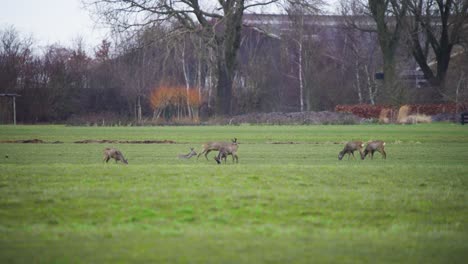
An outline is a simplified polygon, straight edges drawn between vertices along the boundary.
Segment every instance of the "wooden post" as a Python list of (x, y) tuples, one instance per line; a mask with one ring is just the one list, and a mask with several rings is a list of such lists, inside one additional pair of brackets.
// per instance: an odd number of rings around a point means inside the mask
[(13, 96), (13, 117), (14, 125), (16, 125), (16, 96)]
[(11, 93), (0, 93), (0, 97), (4, 97), (8, 98), (12, 97), (13, 103), (12, 101), (13, 107), (13, 122), (15, 126), (16, 124), (16, 97), (22, 95)]

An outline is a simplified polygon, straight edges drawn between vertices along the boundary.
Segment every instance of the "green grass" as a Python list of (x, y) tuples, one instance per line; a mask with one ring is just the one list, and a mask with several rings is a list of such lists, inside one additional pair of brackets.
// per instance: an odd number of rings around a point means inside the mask
[[(0, 141), (38, 138), (48, 142), (60, 141), (64, 144), (0, 144), (0, 263), (9, 263), (254, 263), (465, 263), (468, 256), (468, 128), (450, 123), (407, 126), (379, 125), (345, 126), (229, 126), (207, 127), (126, 127), (112, 128), (45, 126), (0, 126)], [(190, 146), (200, 149), (200, 143), (211, 140), (227, 140), (234, 137), (239, 139), (239, 164), (232, 164), (230, 156), (226, 165), (216, 165), (210, 153), (210, 160), (201, 159), (177, 160), (177, 153), (187, 153)], [(386, 139), (387, 160), (382, 160), (378, 152), (373, 160), (336, 160), (343, 142), (353, 139)], [(175, 140), (177, 144), (76, 144), (72, 142), (84, 139), (143, 140)], [(102, 149), (106, 146), (115, 146), (122, 150), (130, 164), (102, 164)], [(277, 142), (296, 144), (271, 144)]]

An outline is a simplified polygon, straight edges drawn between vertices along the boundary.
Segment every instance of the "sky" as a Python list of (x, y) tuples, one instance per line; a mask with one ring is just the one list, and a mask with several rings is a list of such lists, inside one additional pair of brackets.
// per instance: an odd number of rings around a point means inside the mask
[(92, 48), (97, 46), (106, 35), (107, 30), (102, 26), (97, 26), (90, 15), (89, 11), (82, 8), (82, 4), (80, 0), (0, 0), (0, 31), (12, 26), (24, 37), (32, 36), (36, 46), (41, 47), (57, 43), (68, 47), (72, 46), (75, 40), (82, 36), (87, 48)]

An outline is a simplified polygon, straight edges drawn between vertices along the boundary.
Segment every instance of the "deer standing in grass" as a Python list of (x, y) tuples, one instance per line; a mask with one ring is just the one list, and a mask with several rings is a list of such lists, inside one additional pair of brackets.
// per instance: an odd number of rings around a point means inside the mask
[[(198, 154), (197, 159), (201, 156), (200, 155), (204, 154), (206, 159), (208, 160), (207, 155), (212, 151), (218, 151), (222, 148), (230, 145), (232, 143), (228, 142), (225, 142), (215, 141), (213, 142), (208, 142), (202, 145), (203, 150)], [(236, 138), (235, 140), (237, 140)]]
[(364, 160), (366, 156), (370, 153), (371, 159), (373, 159), (374, 152), (376, 151), (381, 153), (383, 159), (386, 159), (386, 153), (384, 149), (385, 144), (387, 144), (383, 141), (381, 140), (378, 140), (374, 141), (370, 141), (365, 148), (362, 158)]
[(233, 157), (233, 163), (235, 159), (236, 163), (238, 163), (238, 158), (237, 153), (238, 147), (237, 138), (235, 138), (231, 141), (233, 142), (223, 146), (219, 149), (219, 152), (217, 156), (215, 157), (214, 158), (217, 163), (220, 164), (223, 159), (226, 164), (227, 156), (230, 155)]
[(354, 151), (359, 151), (361, 157), (362, 159), (363, 155), (362, 149), (364, 146), (363, 142), (361, 141), (350, 141), (349, 143), (348, 141), (341, 152), (339, 152), (338, 159), (341, 161), (344, 156), (344, 155), (348, 154), (348, 161), (350, 157), (352, 155), (355, 160)]
[(124, 163), (124, 164), (128, 164), (128, 162), (124, 157), (122, 153), (118, 150), (114, 148), (105, 148), (103, 152), (104, 156), (103, 161), (105, 161), (107, 163), (111, 158), (115, 160), (115, 162), (120, 161)]
[(189, 159), (193, 156), (197, 155), (197, 154), (194, 150), (194, 148), (190, 148), (190, 152), (187, 154), (179, 154), (178, 157), (180, 159)]

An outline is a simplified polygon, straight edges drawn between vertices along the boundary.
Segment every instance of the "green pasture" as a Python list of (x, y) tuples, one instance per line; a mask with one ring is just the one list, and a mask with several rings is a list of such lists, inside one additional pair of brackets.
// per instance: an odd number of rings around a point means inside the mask
[[(441, 123), (418, 125), (284, 126), (110, 127), (22, 126), (0, 126), (0, 141), (40, 139), (46, 144), (0, 143), (0, 263), (465, 263), (468, 258), (468, 126)], [(186, 153), (193, 146), (198, 152), (203, 141), (228, 140), (235, 137), (239, 143), (239, 164), (233, 164), (229, 156), (227, 164), (217, 165), (211, 152), (208, 159), (179, 160), (176, 155)], [(337, 156), (345, 141), (381, 139), (386, 141), (387, 160), (383, 160), (378, 152), (373, 160), (347, 159), (338, 162)], [(109, 146), (120, 148), (130, 164), (102, 163), (102, 149)], [(73, 143), (85, 139), (102, 140), (172, 140), (175, 144)]]

